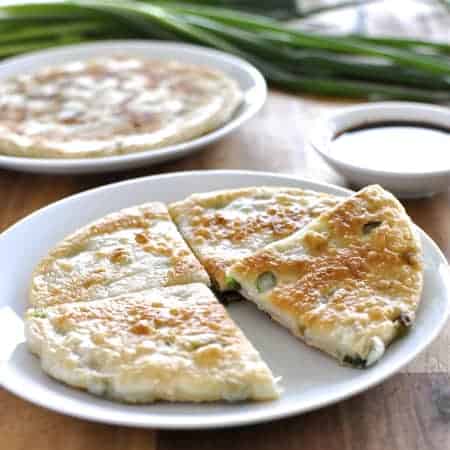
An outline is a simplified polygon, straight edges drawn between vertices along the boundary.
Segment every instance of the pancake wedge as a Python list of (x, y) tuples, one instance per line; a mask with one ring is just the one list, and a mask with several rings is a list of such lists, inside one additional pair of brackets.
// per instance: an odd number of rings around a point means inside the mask
[(179, 234), (168, 213), (166, 206), (162, 203), (155, 202), (122, 210), (108, 215), (80, 229), (62, 241), (39, 263), (32, 276), (30, 292), (30, 304), (39, 307), (68, 302), (95, 300), (156, 287), (197, 282), (209, 283), (209, 277)]
[(94, 394), (125, 402), (142, 403), (160, 400), (187, 402), (256, 400), (267, 400), (279, 397), (276, 383), (269, 369), (255, 349), (233, 322), (224, 308), (205, 285), (196, 283), (186, 285), (161, 288), (98, 301), (72, 303), (40, 309), (29, 309), (26, 319), (26, 333), (28, 345), (31, 351), (40, 357), (43, 370), (56, 379)]
[(401, 204), (389, 193), (378, 186), (369, 186), (323, 214), (297, 233), (283, 240), (270, 245), (251, 256), (236, 263), (229, 271), (229, 276), (241, 286), (241, 293), (311, 346), (317, 347), (345, 363), (359, 367), (370, 366), (382, 356), (388, 344), (413, 324), (422, 289), (422, 276), (421, 248), (412, 223)]
[(234, 263), (273, 242), (286, 237), (303, 227), (326, 210), (336, 205), (339, 198), (329, 195), (301, 189), (281, 187), (249, 187), (238, 189), (217, 191), (192, 195), (185, 200), (169, 205), (169, 211), (180, 232), (205, 268), (220, 291), (233, 290), (234, 286), (226, 276), (226, 272)]
[(0, 82), (0, 153), (25, 157), (66, 158), (88, 158), (119, 155), (159, 148), (193, 139), (217, 128), (229, 120), (242, 101), (242, 93), (237, 82), (221, 71), (200, 65), (122, 55), (70, 62), (65, 64), (52, 66), (13, 77)]

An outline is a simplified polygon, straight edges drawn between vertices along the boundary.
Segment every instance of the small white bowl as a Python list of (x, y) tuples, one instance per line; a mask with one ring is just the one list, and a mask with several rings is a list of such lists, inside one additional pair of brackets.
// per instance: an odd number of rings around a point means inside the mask
[[(318, 121), (313, 129), (310, 139), (311, 146), (337, 171), (346, 177), (352, 186), (359, 187), (377, 183), (401, 198), (413, 198), (430, 196), (439, 192), (446, 191), (450, 185), (450, 167), (446, 167), (433, 171), (402, 172), (389, 170), (389, 161), (386, 161), (386, 170), (371, 169), (347, 162), (339, 158), (340, 152), (332, 152), (331, 143), (335, 137), (346, 131), (367, 126), (392, 122), (419, 123), (433, 127), (450, 128), (450, 109), (432, 105), (408, 102), (380, 102), (364, 105), (344, 108)], [(427, 152), (426, 147), (422, 151)]]

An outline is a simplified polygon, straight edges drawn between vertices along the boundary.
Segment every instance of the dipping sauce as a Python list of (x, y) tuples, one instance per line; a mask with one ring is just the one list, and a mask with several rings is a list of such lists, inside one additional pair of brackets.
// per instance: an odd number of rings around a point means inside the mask
[(330, 150), (330, 155), (346, 163), (380, 171), (411, 173), (436, 171), (450, 169), (450, 128), (439, 127), (423, 123), (401, 122), (380, 122), (344, 131), (332, 140)]

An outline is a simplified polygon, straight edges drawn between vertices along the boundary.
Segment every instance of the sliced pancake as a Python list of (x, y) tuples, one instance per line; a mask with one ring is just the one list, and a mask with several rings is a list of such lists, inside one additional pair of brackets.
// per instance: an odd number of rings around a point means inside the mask
[(370, 186), (342, 202), (290, 237), (270, 245), (251, 256), (236, 263), (229, 271), (229, 275), (241, 288), (241, 293), (306, 342), (338, 358), (341, 362), (360, 367), (369, 366), (382, 356), (388, 344), (413, 324), (422, 289), (422, 275), (421, 248), (412, 223), (401, 204), (389, 193), (378, 186)]
[(108, 398), (134, 403), (152, 402), (157, 400), (198, 402), (223, 400), (236, 401), (247, 399), (266, 400), (279, 397), (276, 383), (269, 369), (255, 349), (233, 322), (224, 308), (205, 285), (197, 283), (151, 290), (98, 301), (72, 303), (40, 309), (29, 309), (26, 319), (26, 335), (30, 350), (40, 357), (43, 370), (53, 377), (68, 384)]
[(303, 227), (326, 210), (336, 205), (339, 198), (329, 195), (301, 189), (281, 187), (250, 187), (237, 189), (194, 194), (182, 201), (169, 205), (169, 211), (180, 231), (217, 286), (218, 290), (223, 291), (235, 288), (226, 277), (226, 272), (234, 263), (273, 242), (286, 237)]
[(101, 299), (150, 288), (195, 282), (209, 283), (209, 277), (178, 232), (169, 215), (166, 207), (163, 203), (155, 202), (122, 210), (108, 215), (80, 229), (57, 245), (39, 264), (33, 273), (30, 292), (30, 304), (40, 307), (60, 303)]
[(195, 138), (215, 129), (228, 121), (242, 101), (242, 93), (237, 82), (221, 71), (200, 65), (123, 55), (119, 56), (110, 56), (84, 61), (75, 61), (40, 69), (36, 72), (24, 73), (1, 81), (0, 86), (0, 153), (25, 157), (68, 158), (85, 158), (118, 155), (163, 147)]

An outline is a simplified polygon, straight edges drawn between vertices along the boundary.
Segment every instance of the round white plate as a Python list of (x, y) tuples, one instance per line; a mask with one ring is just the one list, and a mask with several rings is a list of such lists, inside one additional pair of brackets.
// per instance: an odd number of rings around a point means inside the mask
[[(177, 404), (161, 403), (139, 406), (121, 404), (93, 396), (66, 386), (50, 378), (41, 371), (38, 359), (28, 352), (24, 343), (19, 343), (6, 360), (0, 377), (4, 387), (17, 395), (37, 404), (65, 414), (106, 423), (143, 427), (168, 428), (217, 428), (263, 422), (316, 409), (351, 396), (376, 384), (393, 374), (419, 354), (437, 335), (446, 321), (449, 309), (449, 273), (445, 258), (430, 238), (421, 231), (425, 260), (425, 283), (422, 301), (418, 311), (416, 324), (408, 335), (393, 344), (377, 364), (365, 370), (342, 367), (333, 359), (320, 352), (306, 346), (270, 319), (249, 302), (232, 303), (227, 309), (262, 355), (277, 376), (281, 376), (284, 392), (279, 400), (270, 402), (227, 404)], [(40, 258), (66, 234), (105, 214), (128, 206), (153, 200), (170, 201), (179, 200), (192, 193), (219, 189), (258, 185), (275, 185), (301, 187), (348, 197), (350, 191), (332, 186), (275, 174), (237, 171), (203, 171), (170, 174), (131, 180), (95, 189), (64, 199), (33, 214), (17, 224), (0, 236), (0, 284), (2, 291), (0, 298), (0, 356), (13, 348), (20, 335), (20, 322), (27, 304), (27, 290), (32, 270)]]
[(47, 158), (29, 158), (0, 155), (0, 167), (30, 172), (62, 174), (94, 173), (128, 169), (150, 165), (185, 156), (199, 150), (232, 132), (253, 116), (264, 104), (267, 94), (267, 88), (264, 78), (256, 68), (240, 58), (215, 50), (199, 46), (160, 41), (136, 40), (117, 40), (65, 46), (8, 59), (0, 63), (0, 81), (14, 75), (32, 72), (46, 66), (108, 55), (126, 54), (128, 56), (136, 56), (206, 65), (223, 71), (237, 81), (244, 95), (243, 102), (230, 120), (223, 126), (202, 136), (186, 142), (157, 149), (123, 155), (94, 158), (61, 159)]

